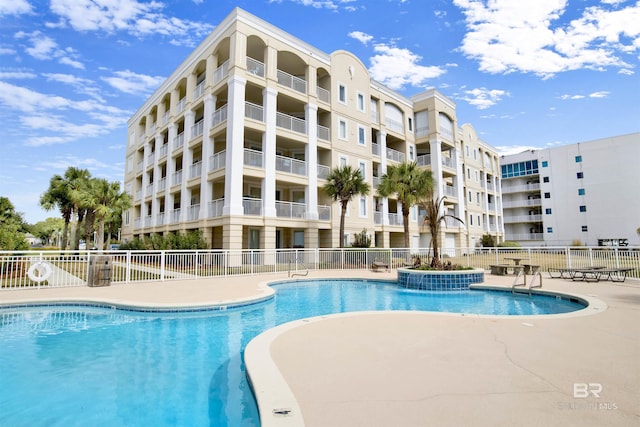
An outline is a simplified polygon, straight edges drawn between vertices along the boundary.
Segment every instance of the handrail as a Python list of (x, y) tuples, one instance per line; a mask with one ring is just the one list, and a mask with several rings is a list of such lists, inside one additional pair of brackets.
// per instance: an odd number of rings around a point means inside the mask
[[(542, 288), (542, 277), (540, 269), (540, 266), (529, 266), (530, 269), (534, 269), (530, 282), (527, 288), (526, 272), (526, 266), (520, 266), (519, 271), (514, 280), (512, 286), (512, 295), (515, 294), (516, 287), (523, 287), (528, 290), (529, 296), (531, 296), (531, 288)], [(523, 277), (523, 283), (518, 283), (520, 277)], [(535, 284), (537, 277), (538, 279), (538, 285)]]

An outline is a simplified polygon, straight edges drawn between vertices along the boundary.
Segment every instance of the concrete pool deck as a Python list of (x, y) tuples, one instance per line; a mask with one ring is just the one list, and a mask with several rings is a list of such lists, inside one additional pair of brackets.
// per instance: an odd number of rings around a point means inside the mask
[[(544, 277), (543, 289), (596, 298), (606, 303), (606, 308), (589, 315), (550, 317), (539, 316), (501, 317), (414, 312), (371, 312), (334, 315), (292, 322), (267, 331), (252, 342), (245, 355), (255, 390), (261, 403), (262, 426), (466, 426), (547, 426), (552, 425), (627, 426), (640, 424), (640, 282), (629, 280), (625, 283), (582, 283)], [(243, 303), (271, 295), (263, 283), (287, 278), (285, 273), (264, 275), (117, 285), (100, 288), (81, 287), (0, 292), (0, 304), (54, 301), (88, 301), (147, 307), (195, 307)], [(349, 277), (395, 279), (396, 271), (386, 272), (352, 271), (310, 271), (308, 278)], [(509, 287), (512, 277), (485, 274), (485, 284)]]

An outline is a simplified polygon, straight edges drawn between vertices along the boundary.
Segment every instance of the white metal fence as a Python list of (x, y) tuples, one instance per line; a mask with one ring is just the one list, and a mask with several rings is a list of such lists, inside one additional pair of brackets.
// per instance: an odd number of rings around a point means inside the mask
[[(421, 257), (423, 263), (429, 263), (431, 254), (428, 249), (377, 248), (359, 249), (354, 248), (338, 249), (320, 249), (253, 250), (232, 251), (224, 250), (142, 251), (107, 251), (100, 253), (93, 251), (42, 251), (16, 252), (0, 251), (0, 289), (5, 290), (21, 288), (86, 286), (90, 277), (90, 266), (97, 256), (107, 256), (110, 284), (200, 278), (309, 270), (340, 270), (369, 269), (374, 261), (386, 263), (392, 268), (402, 267), (416, 255)], [(540, 248), (494, 248), (443, 250), (442, 257), (443, 261), (459, 265), (487, 269), (494, 264), (509, 264), (511, 256), (527, 259), (529, 263), (540, 265), (545, 272), (550, 268), (578, 268), (598, 266), (608, 268), (631, 268), (628, 278), (640, 280), (640, 248), (564, 247)]]

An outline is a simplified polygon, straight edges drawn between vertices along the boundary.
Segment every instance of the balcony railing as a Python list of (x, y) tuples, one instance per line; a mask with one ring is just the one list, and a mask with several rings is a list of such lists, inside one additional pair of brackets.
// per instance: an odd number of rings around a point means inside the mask
[(215, 217), (219, 217), (223, 215), (224, 198), (220, 198), (209, 202), (208, 205), (208, 216), (212, 218)]
[(136, 201), (141, 199), (142, 197), (142, 190), (140, 189), (135, 191), (135, 195), (134, 200)]
[(147, 185), (145, 189), (145, 193), (147, 197), (152, 196), (154, 192), (154, 188), (153, 183), (151, 183)]
[(318, 125), (317, 128), (317, 133), (318, 139), (320, 139), (326, 141), (330, 141), (330, 130), (329, 128), (324, 126)]
[(379, 185), (381, 181), (381, 177), (375, 176), (373, 176), (372, 179), (373, 188), (377, 188)]
[(160, 212), (160, 213), (156, 215), (156, 226), (161, 226), (165, 224), (165, 214), (164, 212)]
[(204, 92), (205, 84), (206, 83), (204, 80), (199, 83), (196, 86), (193, 92), (193, 100), (195, 100), (201, 96)]
[(385, 123), (387, 128), (390, 130), (400, 133), (404, 133), (404, 128), (402, 122), (399, 122), (395, 120), (387, 118)]
[(532, 215), (528, 215), (508, 216), (504, 216), (504, 222), (507, 223), (524, 223), (541, 222), (543, 221), (542, 216), (541, 214), (534, 214)]
[(534, 183), (519, 185), (511, 185), (507, 184), (503, 180), (502, 189), (502, 193), (530, 192), (536, 192), (540, 190), (540, 183)]
[(522, 234), (512, 234), (514, 235), (509, 234), (509, 240), (523, 241), (527, 241), (542, 240), (544, 239), (543, 234), (544, 233), (524, 233)]
[(244, 165), (249, 166), (260, 168), (263, 168), (263, 153), (259, 151), (250, 149), (244, 149)]
[(276, 201), (276, 216), (282, 218), (305, 219), (306, 209), (306, 204), (304, 203), (289, 202), (283, 201)]
[(211, 156), (210, 155), (209, 162), (210, 160), (209, 167), (210, 171), (213, 171), (224, 168), (226, 165), (226, 150), (223, 150)]
[(162, 125), (166, 125), (168, 123), (170, 115), (170, 111), (167, 110), (163, 115), (162, 118)]
[(419, 137), (428, 136), (429, 128), (428, 126), (421, 126), (416, 128), (416, 137)]
[(389, 213), (388, 215), (388, 219), (389, 225), (403, 225), (403, 218), (401, 214), (399, 213)]
[(330, 102), (330, 91), (321, 87), (317, 86), (316, 89), (316, 93), (319, 100), (328, 103)]
[(216, 84), (223, 80), (228, 74), (228, 67), (229, 63), (230, 62), (226, 61), (220, 65), (214, 72), (213, 79), (213, 83)]
[(405, 154), (399, 151), (390, 148), (386, 148), (386, 158), (389, 160), (395, 161), (401, 163), (405, 161)]
[(452, 186), (448, 185), (445, 185), (444, 188), (444, 192), (446, 196), (451, 197), (457, 198), (458, 196), (458, 192), (457, 187)]
[(214, 112), (212, 115), (212, 125), (210, 126), (214, 127), (219, 124), (226, 121), (227, 119), (227, 104), (225, 104)]
[(371, 144), (372, 150), (372, 155), (376, 155), (379, 156), (380, 154), (380, 148), (379, 144), (375, 143), (373, 143)]
[(283, 156), (277, 155), (276, 158), (276, 170), (289, 173), (300, 175), (307, 176), (307, 170), (305, 161), (295, 159)]
[(374, 224), (378, 225), (382, 225), (383, 221), (383, 212), (377, 211), (376, 211), (374, 213)]
[(197, 162), (193, 164), (190, 166), (189, 175), (189, 179), (197, 178), (201, 176), (202, 172), (202, 161), (197, 161)]
[(454, 158), (448, 157), (444, 157), (444, 156), (440, 159), (442, 159), (442, 165), (449, 168), (455, 169), (456, 167), (456, 163)]
[(298, 92), (305, 94), (307, 93), (307, 82), (303, 79), (292, 75), (285, 72), (281, 70), (277, 70), (277, 79), (279, 84), (290, 88)]
[(180, 208), (175, 209), (171, 210), (170, 215), (170, 223), (175, 223), (179, 222), (180, 218)]
[(372, 123), (376, 124), (379, 122), (378, 117), (378, 112), (374, 110), (371, 110), (370, 114), (370, 118)]
[(245, 117), (251, 119), (256, 120), (262, 122), (264, 121), (264, 108), (260, 105), (255, 104), (250, 102), (245, 102)]
[(171, 184), (172, 186), (179, 185), (182, 183), (182, 170), (180, 170), (173, 173), (171, 179)]
[(198, 220), (199, 218), (200, 204), (195, 204), (188, 207), (187, 216), (187, 220), (189, 221)]
[(165, 157), (167, 155), (168, 151), (168, 144), (164, 144), (159, 148), (158, 153), (158, 158), (161, 159)]
[(536, 198), (534, 199), (526, 199), (506, 201), (503, 201), (503, 208), (521, 207), (526, 206), (539, 206), (543, 203), (541, 198)]
[(416, 157), (417, 165), (420, 166), (429, 166), (431, 163), (431, 155), (429, 154), (423, 154), (425, 155), (420, 155)]
[(279, 127), (294, 131), (299, 133), (306, 134), (306, 121), (283, 113), (278, 112), (276, 118), (276, 125)]
[(331, 206), (323, 205), (318, 205), (318, 208), (319, 220), (326, 221), (330, 221), (331, 219)]
[(166, 177), (162, 177), (164, 178), (160, 178), (157, 183), (159, 192), (163, 192), (166, 188)]
[(197, 137), (203, 134), (204, 124), (204, 120), (201, 119), (201, 120), (197, 122), (192, 126), (191, 133), (191, 137), (192, 139)]
[(329, 166), (318, 164), (317, 167), (317, 177), (321, 179), (325, 179), (329, 176), (331, 169)]
[(265, 67), (264, 63), (250, 57), (246, 57), (246, 64), (247, 72), (260, 77), (264, 77), (265, 75)]
[(243, 207), (245, 215), (262, 216), (262, 199), (259, 198), (243, 197)]
[(179, 148), (184, 144), (184, 132), (180, 132), (174, 139), (174, 150), (175, 150)]
[(176, 106), (176, 114), (180, 114), (183, 110), (184, 111), (186, 104), (186, 97), (182, 97), (184, 98), (180, 99)]

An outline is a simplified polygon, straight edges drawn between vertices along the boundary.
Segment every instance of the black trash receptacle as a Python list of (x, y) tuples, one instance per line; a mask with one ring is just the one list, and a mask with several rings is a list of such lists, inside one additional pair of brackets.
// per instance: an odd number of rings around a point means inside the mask
[(109, 256), (101, 256), (100, 255), (91, 257), (89, 261), (88, 278), (88, 286), (92, 287), (109, 286), (111, 282), (111, 261)]

